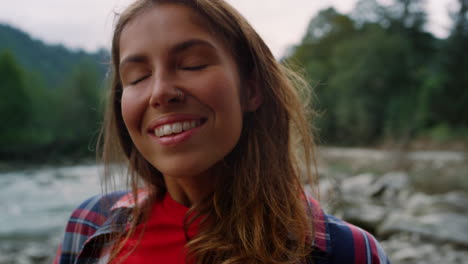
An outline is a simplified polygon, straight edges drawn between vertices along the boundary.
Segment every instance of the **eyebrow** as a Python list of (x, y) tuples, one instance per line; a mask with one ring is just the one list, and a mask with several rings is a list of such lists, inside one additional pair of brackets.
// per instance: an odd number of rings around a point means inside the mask
[[(210, 43), (204, 40), (198, 39), (192, 39), (179, 43), (174, 46), (170, 48), (170, 53), (180, 53), (184, 51), (188, 50), (196, 46), (203, 46), (211, 49), (215, 49), (215, 47)], [(119, 65), (120, 69), (124, 64), (131, 63), (143, 63), (147, 61), (147, 57), (144, 55), (139, 54), (135, 55), (132, 55), (128, 56), (121, 61)]]
[(203, 46), (211, 49), (215, 49), (213, 45), (210, 43), (204, 40), (198, 39), (191, 39), (178, 44), (171, 48), (171, 53), (179, 53), (183, 51), (187, 50), (195, 46)]
[(120, 62), (119, 67), (120, 68), (122, 68), (125, 64), (132, 63), (143, 63), (147, 61), (147, 57), (143, 55), (131, 55), (126, 57)]

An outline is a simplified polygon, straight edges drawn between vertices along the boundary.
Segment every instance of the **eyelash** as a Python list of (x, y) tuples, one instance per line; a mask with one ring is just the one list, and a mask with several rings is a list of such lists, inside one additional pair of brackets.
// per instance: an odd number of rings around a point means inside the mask
[[(190, 71), (194, 71), (201, 70), (207, 67), (209, 65), (205, 64), (204, 65), (200, 65), (189, 67), (182, 67), (183, 70)], [(147, 78), (150, 75), (146, 75), (130, 83), (130, 85), (135, 85), (139, 83), (141, 81)]]
[(130, 85), (135, 85), (141, 81), (147, 78), (149, 75), (146, 75), (130, 83)]
[(183, 70), (192, 71), (202, 70), (203, 69), (207, 67), (209, 65), (205, 64), (204, 65), (200, 65), (189, 67), (182, 67)]

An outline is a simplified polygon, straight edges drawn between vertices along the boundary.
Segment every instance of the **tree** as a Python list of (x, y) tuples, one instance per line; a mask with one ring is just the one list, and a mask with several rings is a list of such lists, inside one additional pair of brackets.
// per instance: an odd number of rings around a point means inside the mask
[(392, 5), (389, 6), (388, 11), (386, 15), (389, 22), (390, 26), (400, 30), (409, 29), (414, 29), (418, 31), (422, 31), (427, 21), (427, 14), (425, 11), (424, 7), (427, 1), (425, 0), (394, 0)]
[(29, 151), (28, 152), (34, 155), (36, 151), (40, 151), (45, 147), (53, 143), (57, 133), (54, 129), (55, 122), (54, 118), (54, 114), (61, 111), (59, 110), (52, 100), (53, 96), (56, 92), (52, 89), (47, 89), (46, 81), (42, 75), (37, 72), (25, 72), (25, 83), (27, 94), (29, 98), (31, 110), (31, 113), (29, 117), (29, 122), (23, 126), (23, 130), (25, 130), (28, 138)]
[(315, 121), (314, 125), (320, 129), (321, 137), (330, 142), (334, 140), (334, 132), (336, 132), (334, 110), (335, 98), (329, 90), (328, 81), (335, 71), (331, 60), (334, 49), (337, 44), (346, 41), (352, 37), (356, 32), (354, 23), (348, 16), (340, 14), (332, 8), (330, 8), (320, 12), (316, 17), (311, 20), (301, 43), (293, 50), (291, 57), (287, 59), (304, 67), (307, 78), (313, 87), (317, 100), (311, 103), (321, 114)]
[(86, 155), (93, 144), (92, 139), (96, 134), (99, 128), (102, 112), (101, 106), (103, 80), (101, 78), (96, 64), (86, 60), (79, 63), (68, 76), (67, 80), (59, 90), (54, 99), (55, 108), (61, 110), (56, 112), (54, 118), (56, 122), (54, 131), (60, 131), (55, 140), (58, 150), (75, 155)]
[(467, 51), (468, 43), (468, 0), (458, 0), (459, 4), (459, 11), (453, 15), (454, 25), (450, 35), (442, 49), (439, 60), (441, 77), (438, 80), (438, 85), (427, 91), (430, 109), (430, 114), (431, 124), (446, 123), (453, 128), (458, 127), (468, 127), (468, 95), (467, 91), (468, 87), (468, 55)]
[(0, 124), (2, 124), (0, 131), (0, 155), (8, 155), (14, 152), (19, 148), (23, 147), (26, 139), (23, 126), (28, 123), (30, 114), (30, 101), (26, 91), (24, 79), (24, 73), (17, 63), (14, 57), (8, 52), (0, 53), (0, 98), (2, 98), (0, 106)]
[(468, 0), (459, 0), (460, 7), (457, 13), (453, 15), (454, 25), (450, 38), (443, 40), (437, 39), (425, 31), (426, 13), (424, 6), (426, 0), (394, 0), (388, 5), (382, 5), (376, 0), (359, 0), (351, 17), (340, 14), (332, 9), (325, 10), (312, 20), (302, 41), (293, 51), (290, 59), (303, 65), (318, 98), (318, 103), (313, 104), (323, 115), (314, 121), (326, 143), (337, 144), (374, 144), (382, 140), (389, 139), (403, 147), (415, 136), (429, 132), (434, 127), (443, 127), (445, 132), (455, 128), (462, 132), (468, 130), (468, 72), (468, 54), (465, 49), (468, 45)]
[(407, 125), (412, 123), (412, 115), (408, 115), (408, 110), (414, 103), (411, 98), (414, 98), (415, 88), (411, 86), (409, 63), (411, 49), (407, 40), (397, 35), (391, 34), (378, 25), (367, 26), (366, 31), (345, 42), (338, 44), (332, 57), (335, 73), (329, 80), (330, 92), (334, 95), (337, 139), (348, 144), (367, 144), (376, 142), (384, 135), (399, 136), (409, 129)]
[(356, 4), (351, 13), (351, 16), (358, 26), (361, 27), (366, 24), (378, 24), (384, 27), (389, 25), (387, 20), (386, 22), (387, 14), (386, 15), (387, 10), (383, 6), (379, 4), (377, 0), (359, 0)]

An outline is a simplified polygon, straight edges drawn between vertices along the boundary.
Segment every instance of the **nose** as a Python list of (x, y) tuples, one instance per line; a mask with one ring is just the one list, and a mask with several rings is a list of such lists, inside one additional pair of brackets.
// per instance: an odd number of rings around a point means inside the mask
[(181, 89), (177, 88), (173, 80), (168, 78), (164, 78), (158, 77), (160, 78), (155, 78), (152, 84), (152, 88), (150, 101), (150, 105), (158, 108), (179, 103), (184, 100), (184, 95)]

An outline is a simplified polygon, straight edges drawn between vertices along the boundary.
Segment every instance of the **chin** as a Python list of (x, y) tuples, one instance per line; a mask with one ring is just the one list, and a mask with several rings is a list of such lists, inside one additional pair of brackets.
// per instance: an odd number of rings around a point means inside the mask
[(198, 177), (202, 175), (206, 175), (210, 171), (212, 166), (204, 166), (199, 163), (192, 164), (188, 162), (181, 163), (177, 162), (178, 163), (170, 164), (167, 163), (163, 166), (156, 166), (153, 164), (164, 176), (181, 179), (191, 177)]

